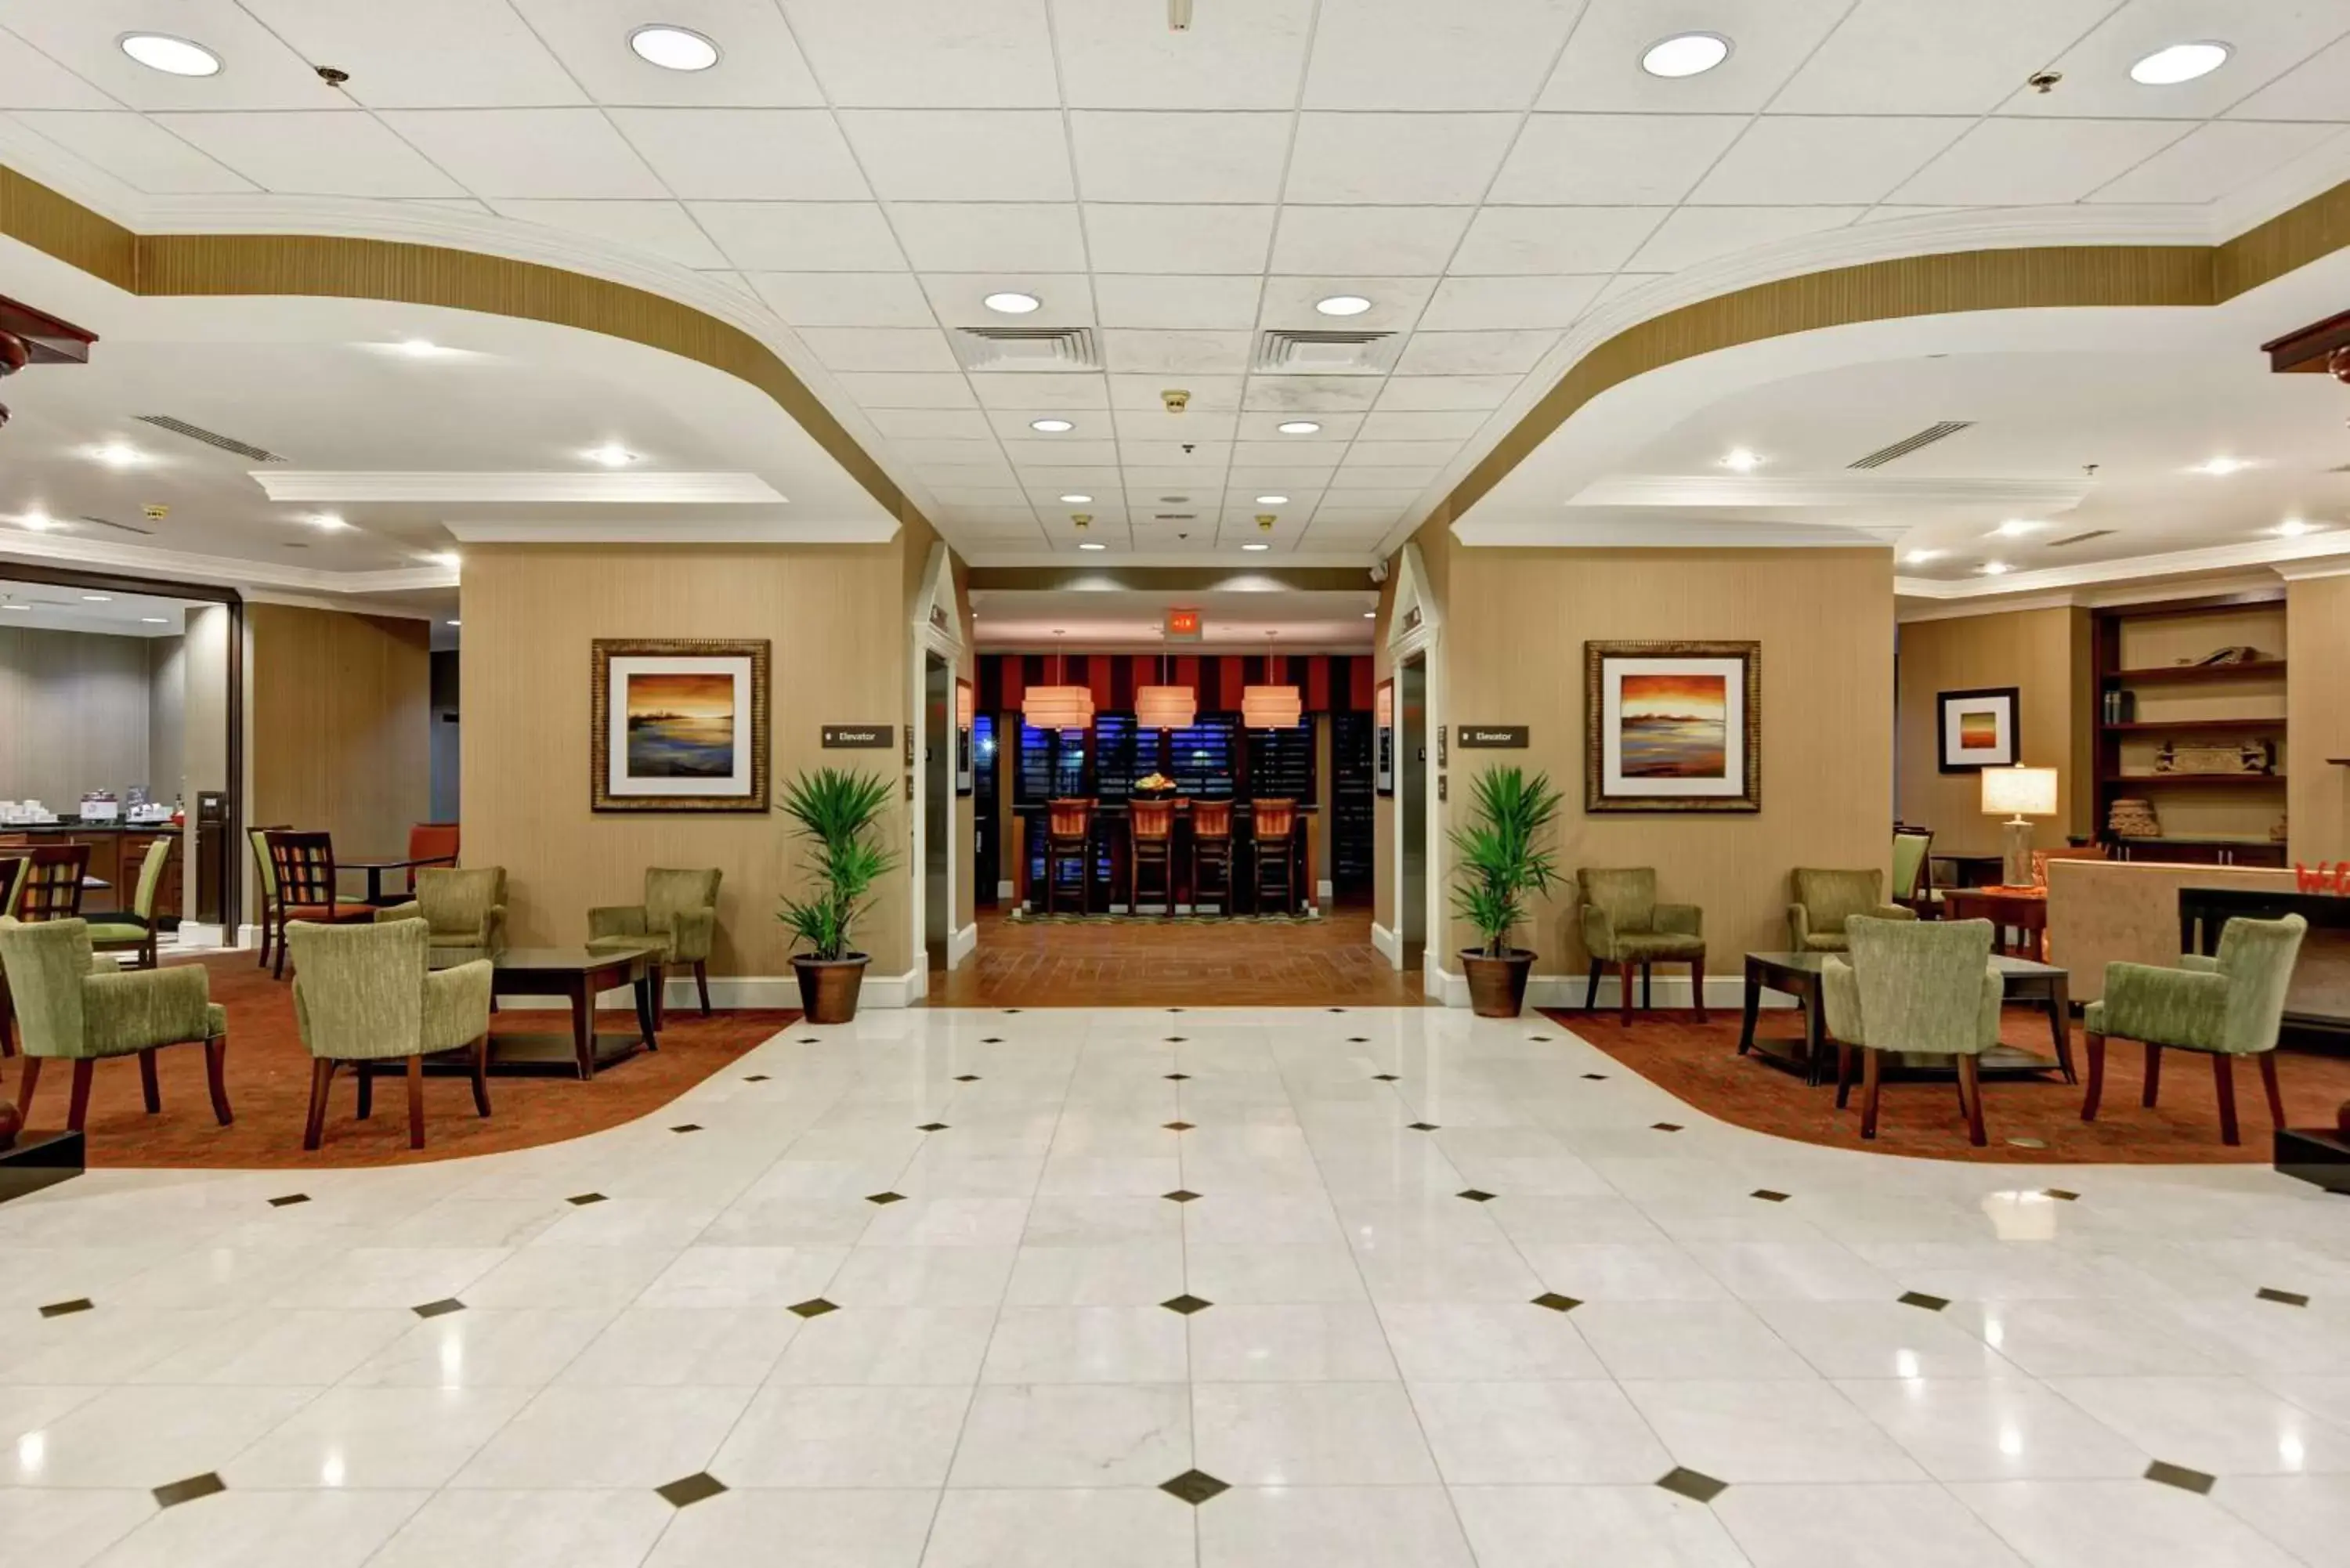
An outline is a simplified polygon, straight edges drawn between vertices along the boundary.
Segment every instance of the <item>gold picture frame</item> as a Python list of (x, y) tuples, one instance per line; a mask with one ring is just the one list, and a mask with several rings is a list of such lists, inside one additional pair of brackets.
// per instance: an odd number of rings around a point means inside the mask
[(766, 813), (770, 804), (770, 642), (764, 639), (597, 639), (591, 644), (591, 808), (599, 813)]
[(1586, 641), (1586, 812), (1589, 814), (1759, 813), (1761, 804), (1761, 696), (1759, 641)]

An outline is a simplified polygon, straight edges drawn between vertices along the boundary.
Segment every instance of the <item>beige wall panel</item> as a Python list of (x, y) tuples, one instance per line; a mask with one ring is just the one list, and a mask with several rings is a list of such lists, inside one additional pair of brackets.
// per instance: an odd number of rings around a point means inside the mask
[(1981, 814), (1980, 774), (1939, 772), (1939, 692), (2013, 686), (2019, 689), (2022, 762), (2060, 768), (2059, 814), (2035, 823), (2035, 845), (2061, 848), (2069, 831), (2083, 831), (2093, 800), (2086, 747), (2075, 748), (2095, 715), (2085, 703), (2087, 683), (2087, 611), (2059, 607), (1904, 623), (1899, 628), (1897, 815), (1903, 823), (1932, 828), (1936, 853), (1997, 854), (2003, 849), (1999, 820)]
[(49, 630), (0, 628), (0, 799), (39, 799), (51, 810), (70, 814), (87, 791), (154, 784), (150, 756), (151, 698), (148, 639)]
[(429, 623), (419, 619), (363, 616), (256, 602), (247, 607), (251, 695), (246, 732), (252, 777), (249, 820), (255, 826), (279, 824), (333, 832), (339, 858), (382, 857), (404, 852), (410, 826), (428, 818), (430, 796)]
[(2287, 782), (2292, 856), (2303, 862), (2350, 859), (2350, 767), (2328, 760), (2350, 757), (2350, 576), (2301, 579), (2288, 585), (2289, 726), (2294, 760)]

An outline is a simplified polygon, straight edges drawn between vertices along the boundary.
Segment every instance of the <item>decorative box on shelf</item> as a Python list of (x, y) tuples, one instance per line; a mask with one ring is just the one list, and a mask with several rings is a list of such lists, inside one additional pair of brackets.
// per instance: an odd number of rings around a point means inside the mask
[(2166, 741), (2155, 756), (2154, 769), (2157, 774), (2228, 776), (2265, 775), (2274, 772), (2275, 749), (2272, 741), (2247, 741), (2227, 745), (2181, 745)]

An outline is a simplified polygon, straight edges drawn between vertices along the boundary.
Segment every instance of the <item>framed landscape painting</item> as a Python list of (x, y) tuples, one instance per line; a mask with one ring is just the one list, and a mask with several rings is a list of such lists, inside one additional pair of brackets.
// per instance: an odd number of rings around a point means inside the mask
[(2018, 760), (2018, 687), (1939, 692), (1939, 771), (1945, 774), (1974, 772), (1985, 767), (2013, 765)]
[(1760, 644), (1751, 641), (1623, 642), (1586, 642), (1586, 810), (1590, 813), (1749, 813), (1760, 811)]
[(769, 644), (766, 640), (597, 639), (593, 645), (591, 775), (593, 810), (612, 812), (765, 812), (769, 805)]

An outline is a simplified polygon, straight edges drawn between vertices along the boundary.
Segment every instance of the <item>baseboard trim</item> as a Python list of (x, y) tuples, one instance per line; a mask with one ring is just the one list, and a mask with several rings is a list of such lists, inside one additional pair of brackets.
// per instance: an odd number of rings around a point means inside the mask
[[(802, 1004), (795, 974), (781, 976), (711, 976), (709, 982), (713, 1010), (797, 1010)], [(918, 968), (900, 975), (867, 974), (860, 995), (860, 1006), (893, 1010), (907, 1007), (921, 996), (927, 971)], [(665, 976), (664, 1005), (674, 1012), (698, 1012), (701, 1001), (691, 970)], [(519, 1010), (567, 1010), (569, 1002), (562, 996), (515, 994), (499, 998), (500, 1007)], [(632, 1005), (629, 988), (612, 988), (599, 994), (598, 1008), (618, 1010)]]
[[(1586, 976), (1534, 974), (1529, 977), (1526, 1005), (1582, 1012), (1587, 982)], [(1466, 975), (1442, 970), (1430, 960), (1426, 995), (1448, 1007), (1467, 1007), (1470, 1000)], [(1708, 1009), (1733, 1012), (1744, 1006), (1745, 986), (1742, 975), (1707, 975), (1703, 992)], [(1686, 1009), (1692, 1005), (1692, 987), (1688, 976), (1669, 977), (1659, 975), (1655, 980), (1652, 994), (1655, 1007)], [(1594, 1013), (1619, 1011), (1619, 981), (1609, 975), (1600, 981)], [(1794, 999), (1767, 990), (1762, 993), (1761, 1006), (1773, 1009), (1793, 1008)], [(1637, 1012), (1640, 990), (1636, 979), (1634, 999)]]
[(978, 940), (978, 930), (975, 921), (951, 934), (948, 956), (948, 968), (952, 971), (975, 950)]
[(1315, 896), (1317, 903), (1327, 906), (1335, 901), (1335, 884), (1329, 879), (1320, 879), (1315, 882)]
[(1397, 968), (1401, 968), (1402, 961), (1400, 940), (1395, 932), (1380, 925), (1375, 919), (1370, 929), (1373, 948)]
[[(224, 948), (224, 929), (219, 924), (183, 920), (176, 930), (178, 944), (183, 949), (218, 950)], [(257, 930), (252, 940), (257, 942)], [(251, 931), (255, 928), (244, 928)]]
[(996, 882), (996, 898), (999, 905), (1008, 902), (1014, 897), (1015, 886), (1012, 880), (1006, 879)]

